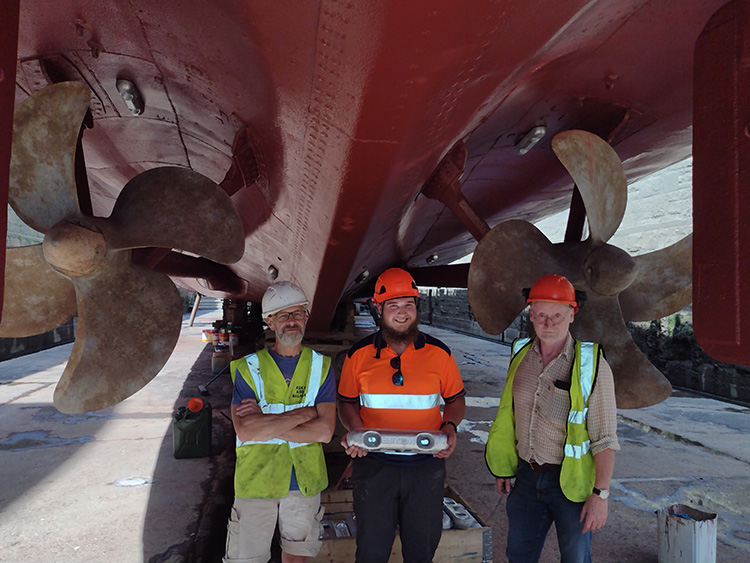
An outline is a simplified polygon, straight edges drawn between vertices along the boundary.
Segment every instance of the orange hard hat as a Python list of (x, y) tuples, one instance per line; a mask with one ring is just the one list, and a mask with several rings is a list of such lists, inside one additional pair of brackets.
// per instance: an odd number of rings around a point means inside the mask
[(575, 288), (564, 276), (556, 274), (550, 274), (541, 277), (536, 281), (530, 289), (526, 302), (528, 304), (537, 301), (551, 302), (567, 304), (574, 308), (574, 312), (578, 312), (578, 305)]
[(419, 297), (419, 292), (415, 282), (411, 275), (401, 268), (390, 268), (382, 273), (378, 278), (375, 285), (375, 290), (373, 298), (376, 303), (380, 304), (387, 300), (402, 297)]

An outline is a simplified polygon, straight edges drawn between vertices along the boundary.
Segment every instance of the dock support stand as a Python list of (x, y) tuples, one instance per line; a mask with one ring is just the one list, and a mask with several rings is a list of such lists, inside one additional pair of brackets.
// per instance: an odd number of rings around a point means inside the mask
[(191, 327), (193, 326), (195, 317), (202, 297), (200, 293), (197, 293), (189, 321), (188, 326)]

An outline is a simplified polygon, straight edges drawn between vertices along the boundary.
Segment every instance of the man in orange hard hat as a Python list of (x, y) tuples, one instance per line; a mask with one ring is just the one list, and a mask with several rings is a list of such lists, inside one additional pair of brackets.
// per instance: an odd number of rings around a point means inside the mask
[[(442, 431), (447, 435), (448, 448), (436, 454), (368, 452), (357, 446), (348, 444), (346, 434), (341, 441), (347, 453), (354, 458), (352, 475), (354, 510), (357, 522), (356, 563), (386, 563), (389, 559), (397, 525), (400, 533), (404, 563), (431, 562), (441, 536), (445, 471), (445, 460), (455, 449), (457, 427), (465, 413), (465, 393), (458, 367), (448, 347), (440, 341), (418, 330), (419, 317), (416, 301), (420, 293), (411, 275), (400, 268), (391, 268), (382, 273), (376, 282), (374, 299), (381, 316), (380, 331), (365, 338), (350, 349), (343, 366), (338, 391), (340, 420), (347, 429), (366, 428)], [(439, 396), (445, 400), (444, 413), (439, 412)]]
[(514, 341), (506, 383), (496, 418), (490, 429), (485, 456), (489, 468), (495, 477), (498, 493), (508, 497), (506, 508), (509, 521), (507, 556), (510, 563), (538, 562), (550, 526), (554, 521), (562, 563), (591, 562), (590, 546), (591, 532), (606, 525), (610, 480), (614, 464), (614, 451), (619, 450), (613, 377), (599, 344), (575, 341), (569, 333), (569, 327), (583, 299), (566, 277), (551, 274), (541, 277), (528, 291), (529, 317), (537, 334), (534, 339), (525, 338)]

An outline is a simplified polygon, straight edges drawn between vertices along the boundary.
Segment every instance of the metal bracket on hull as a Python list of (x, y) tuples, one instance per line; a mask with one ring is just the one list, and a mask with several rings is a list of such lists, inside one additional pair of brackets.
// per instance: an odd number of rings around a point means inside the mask
[(479, 217), (462, 193), (459, 180), (462, 175), (467, 156), (467, 150), (464, 142), (459, 142), (445, 156), (423, 188), (422, 192), (426, 197), (439, 201), (451, 210), (478, 242), (491, 230), (485, 221)]

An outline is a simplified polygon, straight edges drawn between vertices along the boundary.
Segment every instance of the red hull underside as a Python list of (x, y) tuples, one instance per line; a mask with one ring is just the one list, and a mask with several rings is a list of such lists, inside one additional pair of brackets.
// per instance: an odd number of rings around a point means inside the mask
[[(419, 266), (446, 264), (472, 251), (476, 241), (445, 206), (420, 194), (423, 186), (443, 157), (460, 140), (465, 142), (469, 155), (461, 181), (465, 197), (489, 227), (509, 218), (534, 220), (568, 207), (573, 183), (550, 149), (550, 139), (559, 131), (576, 128), (597, 132), (615, 147), (631, 182), (691, 154), (694, 45), (705, 24), (725, 1), (475, 1), (257, 1), (249, 2), (188, 0), (175, 5), (154, 0), (123, 3), (25, 0), (21, 2), (16, 103), (52, 81), (84, 80), (92, 87), (93, 126), (83, 137), (94, 214), (108, 216), (121, 187), (138, 172), (161, 165), (187, 166), (223, 184), (240, 211), (247, 235), (244, 258), (207, 283), (199, 270), (182, 264), (171, 273), (178, 283), (205, 294), (258, 301), (269, 282), (269, 266), (278, 270), (278, 279), (296, 280), (313, 299), (311, 330), (325, 330), (341, 298), (367, 292), (379, 272), (392, 265)], [(114, 85), (118, 77), (134, 81), (146, 102), (143, 115), (130, 116)], [(529, 130), (544, 125), (547, 134), (531, 152), (521, 156), (514, 146)]]

